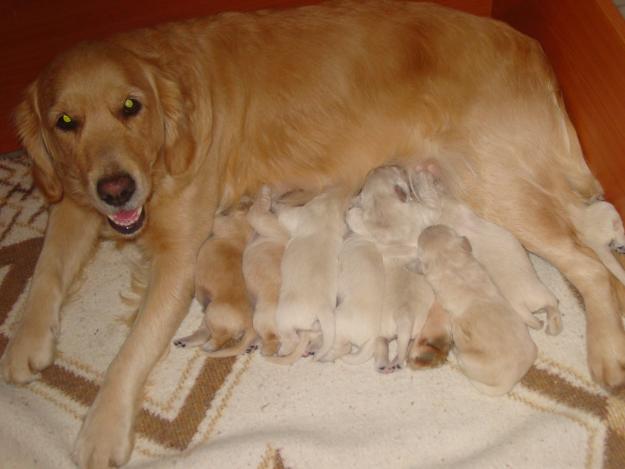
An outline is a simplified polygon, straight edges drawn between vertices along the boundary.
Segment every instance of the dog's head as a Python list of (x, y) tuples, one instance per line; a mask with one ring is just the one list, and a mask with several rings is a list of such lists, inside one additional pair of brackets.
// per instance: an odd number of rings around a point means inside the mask
[(188, 140), (180, 146), (183, 134), (189, 130), (182, 94), (175, 81), (160, 73), (156, 67), (122, 47), (107, 42), (92, 42), (79, 45), (56, 59), (27, 90), (25, 98), (16, 111), (16, 122), (19, 136), (33, 161), (33, 174), (36, 182), (52, 203), (66, 196), (93, 207), (108, 219), (112, 227), (123, 235), (132, 236), (140, 232), (145, 220), (145, 205), (151, 193), (159, 160), (163, 160), (167, 172), (175, 174), (185, 171), (189, 165), (193, 151)]
[(459, 235), (451, 228), (445, 225), (435, 225), (427, 227), (420, 235), (418, 242), (418, 250), (417, 254), (419, 261), (419, 268), (420, 272), (427, 274), (433, 265), (442, 263), (450, 265), (462, 265), (467, 258), (472, 257), (472, 246), (467, 238)]

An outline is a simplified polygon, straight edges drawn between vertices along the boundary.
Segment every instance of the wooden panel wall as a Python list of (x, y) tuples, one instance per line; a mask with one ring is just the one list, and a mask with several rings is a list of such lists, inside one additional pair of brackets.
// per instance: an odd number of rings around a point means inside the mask
[[(281, 8), (316, 3), (320, 0), (90, 0), (86, 1), (66, 0), (0, 0), (0, 153), (15, 150), (18, 146), (12, 122), (11, 114), (27, 85), (34, 80), (40, 70), (57, 54), (80, 40), (102, 38), (113, 33), (170, 21), (212, 14), (222, 11), (241, 11), (265, 8)], [(492, 0), (436, 0), (440, 3), (485, 16), (490, 14)]]
[(613, 5), (611, 0), (493, 0), (493, 17), (504, 20), (516, 28), (540, 41), (555, 70), (563, 90), (568, 110), (577, 129), (589, 165), (606, 190), (607, 198), (617, 206), (621, 215), (625, 217), (625, 21)]

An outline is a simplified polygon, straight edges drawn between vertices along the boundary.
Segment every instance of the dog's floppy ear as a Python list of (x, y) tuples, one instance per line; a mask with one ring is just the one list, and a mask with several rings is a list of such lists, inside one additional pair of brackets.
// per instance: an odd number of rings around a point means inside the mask
[(191, 165), (196, 149), (191, 130), (190, 116), (192, 111), (193, 104), (187, 99), (176, 80), (160, 72), (155, 72), (155, 79), (157, 92), (163, 114), (165, 139), (164, 146), (164, 159), (167, 171), (173, 175), (184, 173)]
[(33, 162), (33, 177), (37, 185), (42, 191), (49, 201), (53, 203), (58, 201), (62, 198), (63, 192), (63, 187), (54, 168), (51, 156), (48, 151), (43, 139), (41, 118), (38, 107), (36, 90), (37, 84), (35, 81), (28, 89), (24, 100), (20, 103), (15, 112), (15, 121), (19, 137), (26, 150)]

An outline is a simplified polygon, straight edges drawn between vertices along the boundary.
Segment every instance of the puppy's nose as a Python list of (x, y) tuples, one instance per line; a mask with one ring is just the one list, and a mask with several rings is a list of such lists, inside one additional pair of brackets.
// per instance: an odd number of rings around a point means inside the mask
[(120, 173), (105, 177), (99, 180), (97, 184), (97, 192), (101, 200), (105, 202), (106, 204), (117, 207), (124, 205), (131, 198), (135, 191), (136, 187), (135, 182), (131, 176), (126, 173)]

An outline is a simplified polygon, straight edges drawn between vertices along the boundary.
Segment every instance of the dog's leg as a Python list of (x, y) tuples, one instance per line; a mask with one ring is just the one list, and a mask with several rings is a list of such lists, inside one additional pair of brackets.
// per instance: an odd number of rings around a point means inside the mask
[(62, 303), (72, 282), (91, 253), (99, 232), (102, 217), (77, 205), (66, 196), (59, 204), (52, 206), (44, 246), (34, 272), (31, 286), (17, 331), (9, 343), (1, 363), (2, 375), (7, 382), (26, 383), (36, 378), (38, 372), (52, 364), (54, 358), (55, 342), (59, 327), (59, 314)]
[(182, 253), (180, 249), (172, 249), (160, 253), (153, 258), (149, 281), (150, 286), (142, 308), (128, 337), (108, 369), (98, 394), (85, 419), (74, 447), (73, 457), (80, 467), (98, 468), (106, 467), (110, 464), (121, 465), (128, 461), (134, 444), (133, 424), (140, 405), (143, 387), (149, 373), (162, 355), (187, 312), (192, 298), (195, 254), (201, 242), (195, 242), (190, 235)]
[[(589, 368), (594, 379), (607, 387), (615, 387), (625, 385), (625, 332), (619, 313), (618, 301), (610, 283), (610, 273), (590, 249), (580, 245), (569, 227), (560, 225), (553, 217), (541, 216), (539, 212), (528, 211), (524, 215), (523, 227), (514, 223), (506, 224), (518, 228), (515, 233), (527, 249), (548, 260), (576, 287), (584, 299), (587, 321), (587, 343)], [(549, 206), (548, 199), (543, 206)], [(506, 216), (501, 211), (498, 216)], [(541, 200), (538, 194), (536, 200)]]

